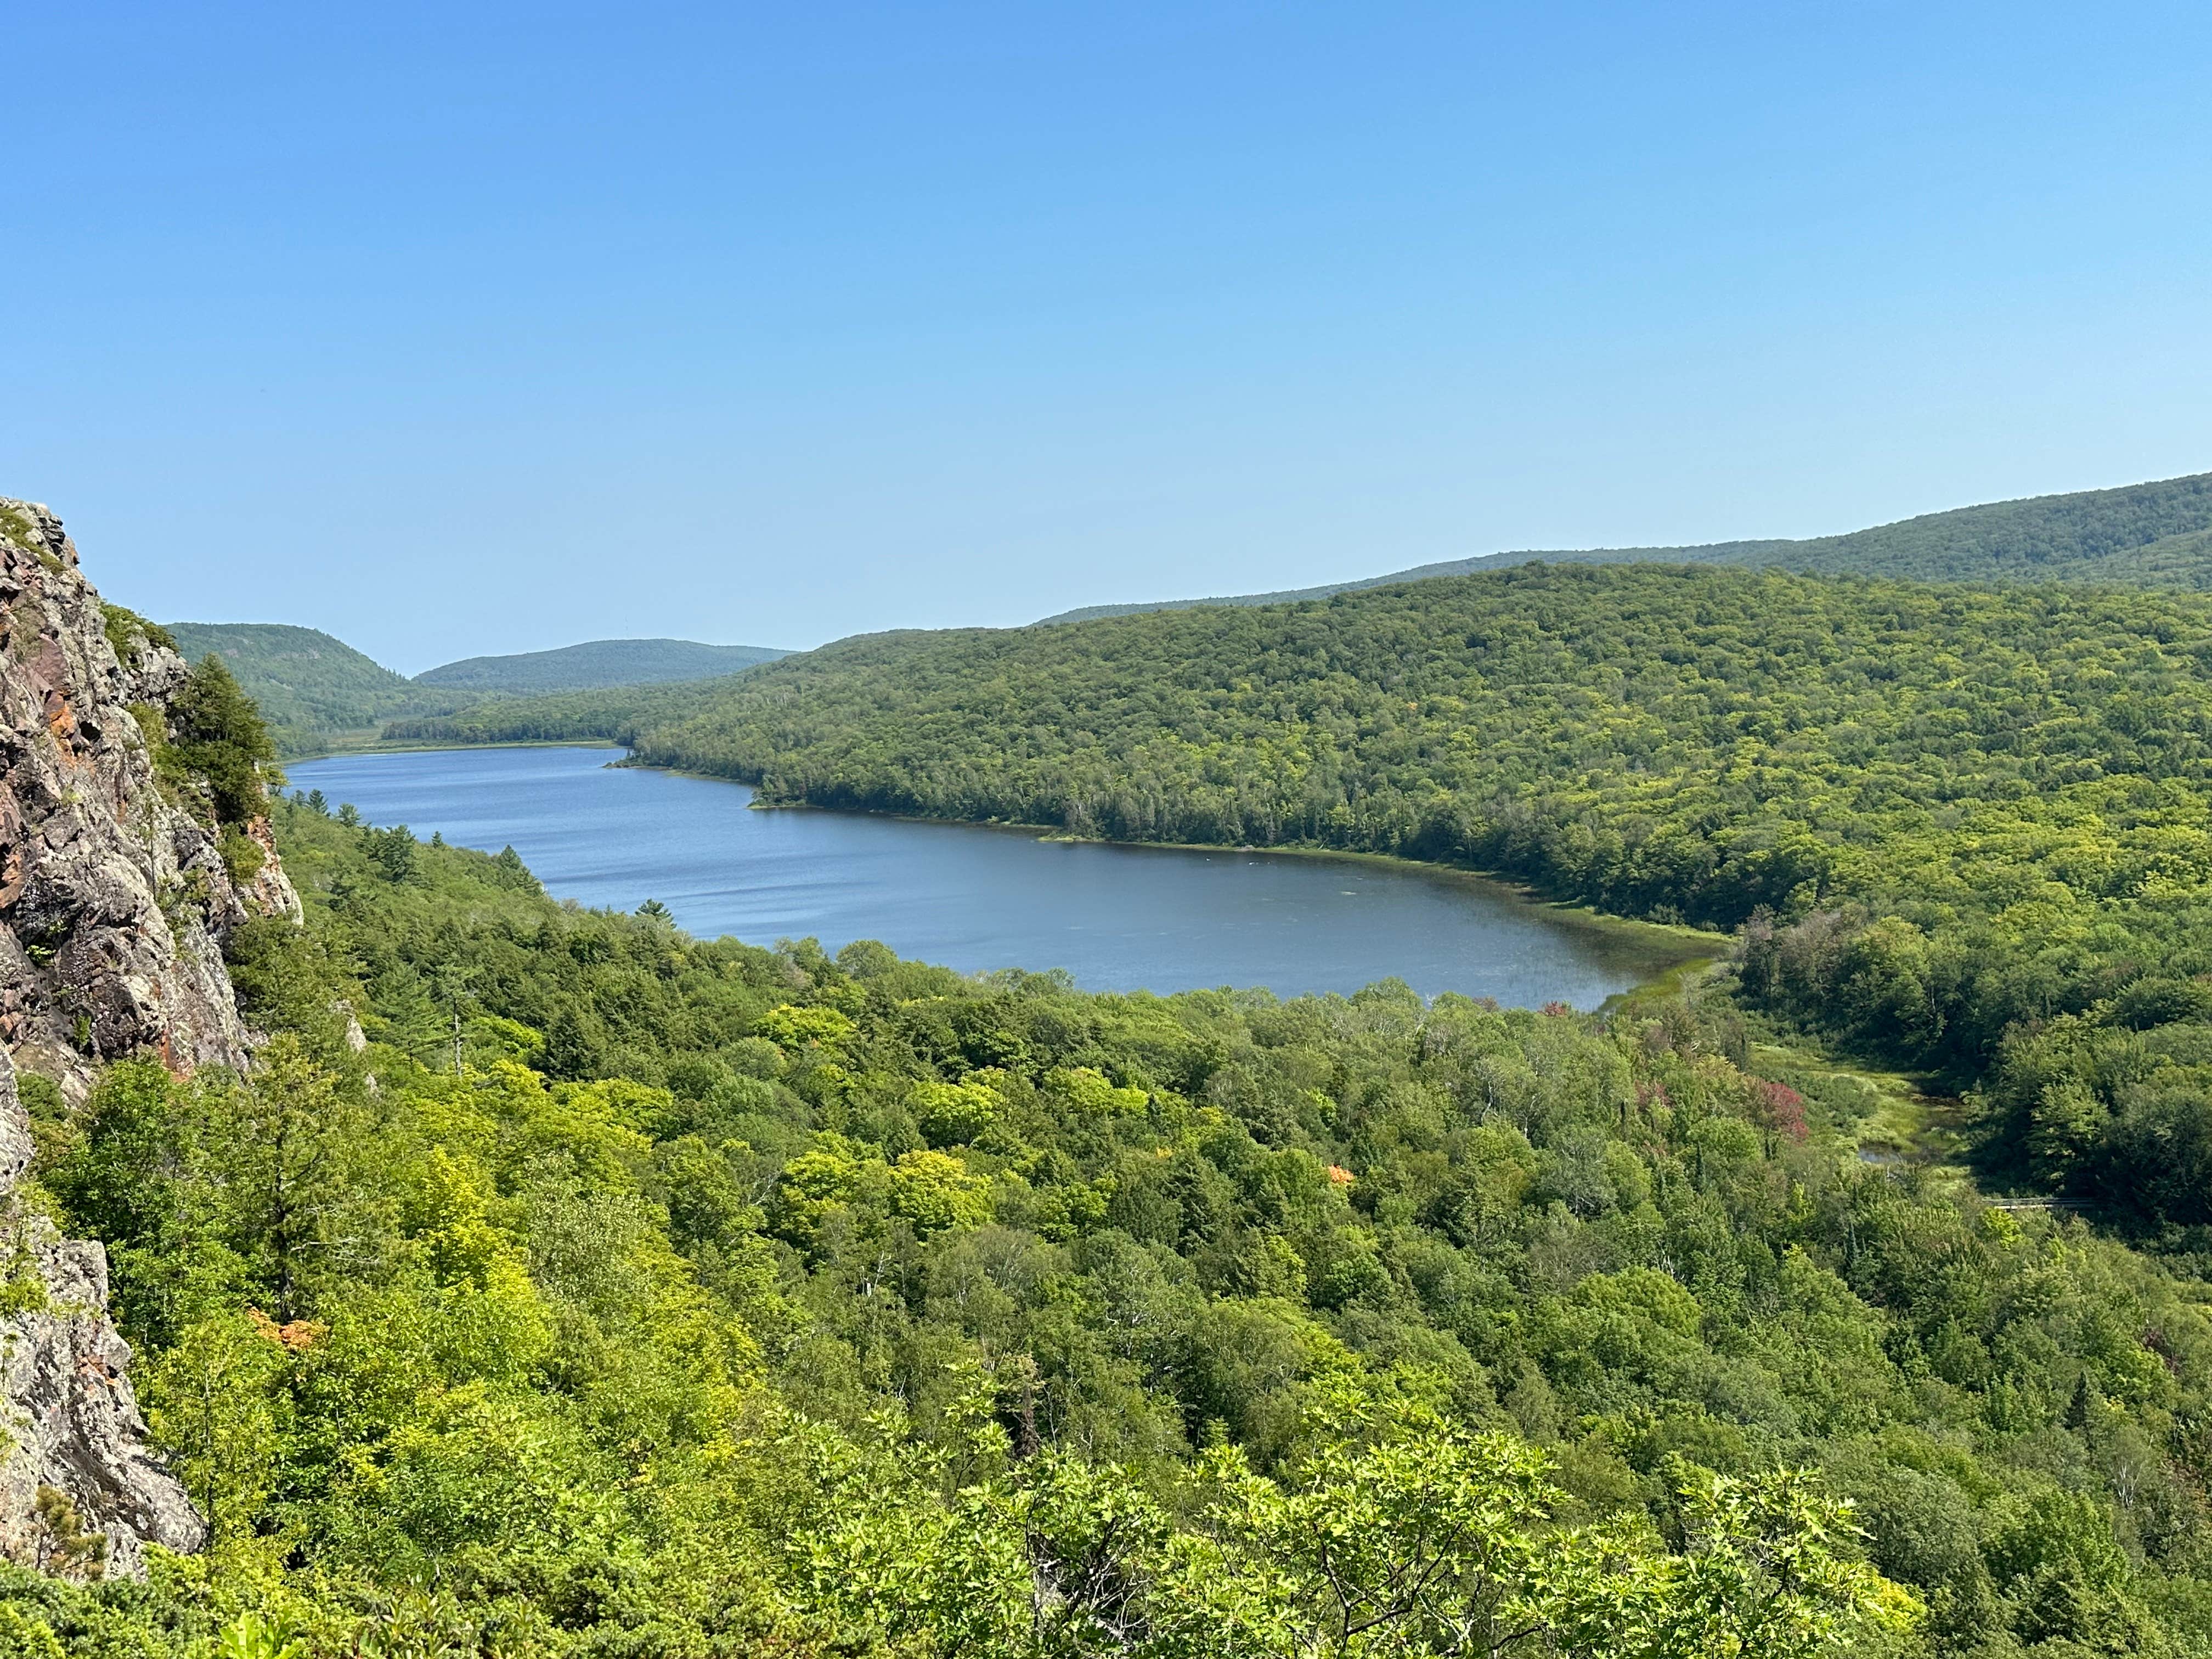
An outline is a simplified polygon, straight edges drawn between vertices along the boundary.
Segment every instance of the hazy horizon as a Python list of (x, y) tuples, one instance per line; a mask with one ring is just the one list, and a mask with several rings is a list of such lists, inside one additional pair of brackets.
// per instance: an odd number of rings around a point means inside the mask
[(1217, 3), (1044, 15), (986, 7), (738, 15), (705, 7), (396, 9), (344, 17), (264, 6), (23, 16), (10, 30), (21, 77), (7, 163), (23, 239), (0, 281), (19, 392), (0, 416), (0, 491), (45, 501), (66, 520), (106, 592), (147, 614), (314, 626), (402, 671), (612, 636), (697, 639), (798, 648), (883, 628), (1015, 624), (1079, 606), (1301, 587), (1495, 551), (1823, 535), (1973, 503), (2169, 477), (2211, 466), (2209, 159), (2194, 129), (2212, 57), (2212, 14), (2160, 5), (2091, 19), (2060, 8), (1870, 6), (1812, 17), (1744, 5), (1279, 9)]
[[(543, 655), (593, 644), (673, 642), (711, 645), (720, 648), (763, 647), (797, 654), (854, 635), (833, 635), (795, 647), (763, 640), (704, 641), (678, 636), (629, 635), (580, 640), (563, 640), (550, 645), (534, 646), (524, 645), (501, 651), (471, 652), (403, 672), (411, 677), (462, 661), (508, 656)], [(354, 644), (334, 629), (311, 623), (291, 623), (277, 618), (233, 617), (217, 620), (210, 618), (167, 618), (163, 620), (185, 625), (212, 626), (264, 624), (313, 628), (349, 646)], [(1088, 606), (1240, 597), (1219, 591), (1203, 593), (1152, 593), (1140, 596), (1130, 595), (1087, 601), (1064, 608), (1071, 611)], [(1322, 586), (1337, 581), (1355, 582), (1395, 572), (1363, 571), (1322, 577), (1307, 586)], [(1047, 618), (1028, 618), (1009, 623), (948, 623), (930, 625), (940, 628), (1021, 626)], [(1523, 548), (1486, 550), (1484, 555), (1461, 556), (1466, 557), (1539, 550), (1564, 552), (1599, 550), (1560, 547), (1535, 550)], [(2156, 480), (2127, 480), (2111, 485), (2091, 486), (2095, 489), (2124, 487), (2127, 483), (2149, 483)], [(858, 632), (899, 631), (910, 625), (893, 623), (884, 629), (865, 629)], [(1654, 542), (1620, 544), (1620, 547), (1662, 545)], [(1711, 544), (1680, 543), (1670, 545), (1688, 547)], [(1962, 502), (1955, 505), (1964, 507), (1990, 504)], [(1878, 526), (1853, 526), (1848, 529), (1874, 528)], [(1769, 539), (1758, 536), (1737, 539)], [(392, 666), (378, 657), (380, 665)], [(1285, 591), (1270, 589), (1253, 592)], [(374, 658), (374, 652), (364, 653)]]

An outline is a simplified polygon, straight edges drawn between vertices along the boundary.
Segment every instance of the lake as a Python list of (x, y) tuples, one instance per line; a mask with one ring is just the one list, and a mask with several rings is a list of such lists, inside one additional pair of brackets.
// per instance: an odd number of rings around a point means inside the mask
[(332, 757), (287, 768), (293, 787), (355, 805), (368, 821), (490, 851), (512, 844), (555, 897), (626, 910), (656, 898), (695, 936), (732, 935), (755, 945), (811, 936), (833, 951), (858, 938), (878, 939), (899, 953), (969, 971), (1064, 968), (1086, 989), (1169, 991), (1203, 987), (1267, 987), (1280, 995), (1352, 990), (1394, 975), (1427, 996), (1449, 990), (1530, 1007), (1555, 1000), (1589, 1009), (1665, 966), (1649, 939), (1557, 913), (1472, 876), (1356, 859), (1051, 842), (1028, 832), (811, 810), (749, 811), (751, 791), (741, 784), (609, 764), (619, 752), (592, 746), (468, 749)]

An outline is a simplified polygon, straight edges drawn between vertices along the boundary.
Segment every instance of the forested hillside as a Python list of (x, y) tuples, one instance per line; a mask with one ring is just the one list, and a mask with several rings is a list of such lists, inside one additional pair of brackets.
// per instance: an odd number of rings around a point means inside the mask
[(444, 690), (427, 695), (411, 682), (323, 631), (282, 624), (180, 623), (165, 629), (193, 663), (218, 654), (240, 685), (259, 706), (281, 756), (289, 758), (323, 751), (335, 744), (372, 738), (385, 720), (410, 715), (440, 714), (466, 707), (473, 699), (468, 692)]
[(703, 708), (715, 707), (727, 685), (718, 680), (568, 692), (527, 698), (495, 698), (451, 716), (392, 720), (383, 729), (383, 736), (392, 742), (423, 744), (526, 743), (545, 741), (614, 741), (632, 732), (659, 727), (691, 718)]
[[(1527, 567), (1283, 607), (1163, 612), (1060, 628), (869, 636), (625, 711), (592, 729), (633, 743), (640, 760), (758, 781), (765, 799), (961, 818), (1017, 820), (1121, 839), (1334, 847), (1466, 864), (1620, 913), (1749, 930), (1742, 987), (1761, 1006), (1887, 1058), (1986, 1085), (2002, 1115), (1988, 1149), (2011, 1178), (2057, 1187), (2150, 1229), (2212, 1224), (2212, 1072), (2185, 1035), (2205, 1010), (2196, 977), (2212, 969), (2212, 601), (2193, 596), (2044, 587), (1981, 589), (1631, 565)], [(556, 736), (580, 708), (525, 704), (513, 714), (436, 728), (459, 734)]]
[(2206, 1289), (2063, 1218), (1990, 1211), (1933, 1176), (1863, 1164), (1850, 1152), (1864, 1091), (1826, 1073), (1751, 1076), (1732, 1019), (1676, 1002), (1604, 1022), (1373, 989), (1352, 999), (1085, 996), (1048, 975), (967, 980), (861, 944), (840, 953), (689, 940), (657, 915), (586, 913), (548, 902), (520, 864), (352, 824), (310, 801), (276, 815), (309, 927), (258, 923), (236, 943), (234, 974), (266, 1042), (254, 1075), (177, 1081), (150, 1060), (114, 1064), (83, 1111), (46, 1110), (35, 1174), (69, 1224), (103, 1236), (154, 1430), (215, 1524), (208, 1555), (159, 1565), (151, 1587), (0, 1578), (0, 1637), (27, 1654), (398, 1654), (1428, 1655), (1978, 1654), (2184, 1654), (2212, 1651)]
[(451, 715), (498, 696), (592, 689), (604, 698), (610, 690), (727, 675), (786, 654), (766, 647), (709, 646), (673, 640), (600, 641), (544, 652), (471, 659), (445, 665), (410, 680), (321, 631), (288, 625), (259, 623), (177, 623), (164, 630), (192, 662), (216, 653), (261, 709), (280, 756), (289, 759), (373, 743), (390, 721)]
[(424, 671), (411, 684), (427, 687), (456, 687), (489, 693), (526, 695), (702, 679), (729, 674), (789, 653), (770, 647), (714, 645), (671, 639), (599, 640), (545, 651), (469, 658)]
[[(757, 1654), (1180, 1659), (1935, 1655), (2000, 1659), (2212, 1655), (2212, 1293), (2199, 1255), (2136, 1253), (2070, 1214), (1990, 1208), (1953, 1172), (1858, 1156), (1875, 1092), (1808, 1053), (1752, 1046), (1728, 1003), (1654, 998), (1601, 1019), (1374, 987), (1352, 998), (1085, 995), (1049, 974), (969, 979), (863, 945), (690, 940), (654, 905), (625, 916), (551, 902), (518, 859), (428, 844), (312, 795), (273, 804), (273, 836), (307, 908), (235, 927), (227, 957), (257, 1049), (251, 1069), (176, 1076), (151, 1054), (109, 1060), (83, 1100), (31, 1076), (30, 1212), (107, 1245), (111, 1298), (154, 1437), (210, 1525), (204, 1554), (149, 1554), (149, 1583), (106, 1582), (100, 1539), (46, 1504), (38, 1572), (0, 1570), (0, 1653), (181, 1659)], [(2000, 754), (2033, 777), (2047, 746), (1969, 743), (1937, 688), (1970, 677), (2020, 714), (2033, 657), (2056, 709), (2083, 684), (2139, 687), (2161, 651), (2171, 709), (2194, 697), (2192, 614), (2040, 596), (2039, 632), (1988, 597), (1866, 589), (1865, 623), (1820, 646), (1823, 584), (1714, 573), (1528, 572), (1516, 608), (1455, 622), (1465, 649), (1511, 653), (1540, 747), (1608, 704), (1579, 690), (1559, 639), (1596, 654), (1624, 628), (1676, 678), (1612, 688), (1656, 799), (1705, 769), (1675, 745), (1864, 729), (1856, 811), (1911, 815), (1872, 698), (1775, 658), (1771, 729), (1691, 718), (1695, 686), (1743, 678), (1741, 653), (1832, 653), (1960, 757), (1959, 798), (2002, 798)], [(1260, 664), (1218, 690), (1123, 660), (1184, 744), (1261, 686), (1311, 754), (1423, 713), (1389, 596), (1301, 703)], [(2171, 959), (2009, 1056), (2058, 1079), (2070, 1043), (2172, 1113), (2212, 1012)], [(174, 749), (163, 787), (256, 810), (254, 716), (232, 695), (216, 744)], [(1793, 933), (1750, 933), (1747, 981), (1891, 934), (1814, 909)], [(1907, 669), (1938, 635), (1923, 605), (1956, 606), (1953, 666)], [(2192, 779), (2184, 739), (2141, 777)], [(2143, 755), (2178, 715), (2134, 722)], [(956, 681), (906, 680), (925, 706)], [(1145, 639), (1150, 617), (1096, 633)]]
[(2212, 473), (2108, 489), (2057, 495), (1948, 510), (1843, 535), (1802, 539), (1767, 539), (1686, 546), (1507, 552), (1439, 562), (1363, 580), (1288, 591), (1150, 604), (1109, 604), (1073, 610), (1043, 620), (1056, 623), (1158, 610), (1297, 602), (1412, 580), (1492, 570), (1528, 562), (1689, 562), (1920, 580), (1995, 582), (2063, 580), (2203, 590), (2212, 587)]

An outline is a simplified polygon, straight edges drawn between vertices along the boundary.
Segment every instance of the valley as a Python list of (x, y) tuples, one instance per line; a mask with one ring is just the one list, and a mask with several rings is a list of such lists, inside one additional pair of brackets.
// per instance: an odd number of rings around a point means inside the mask
[(264, 712), (279, 756), (286, 759), (374, 745), (392, 720), (455, 714), (488, 698), (623, 687), (729, 674), (789, 653), (767, 647), (706, 645), (676, 640), (599, 640), (544, 652), (471, 658), (439, 665), (408, 679), (320, 630), (282, 624), (179, 623), (162, 630), (191, 663), (217, 654)]
[(28, 6), (9, 15), (7, 384), (0, 495), (0, 1659), (2212, 1659), (2212, 148), (2204, 142), (2212, 7), (1368, 6)]
[[(222, 957), (252, 1059), (190, 1068), (70, 1020), (64, 978), (40, 1047), (17, 1047), (27, 1193), (70, 1236), (100, 1239), (151, 1440), (190, 1501), (112, 1582), (70, 1565), (123, 1516), (92, 1486), (24, 1511), (46, 1571), (0, 1569), (0, 1611), (75, 1650), (194, 1658), (214, 1641), (571, 1656), (612, 1650), (1051, 1654), (1323, 1652), (1360, 1591), (1311, 1553), (1309, 1516), (1330, 1516), (1389, 1573), (1425, 1558), (1438, 1577), (1389, 1618), (1417, 1653), (1470, 1617), (1627, 1656), (1653, 1616), (1702, 1650), (2055, 1657), (2053, 1631), (2123, 1652), (2192, 1652), (2207, 1527), (2195, 1422), (2212, 1404), (2212, 1304), (2201, 1274), (2212, 1074), (2198, 920), (2212, 877), (2212, 610), (2187, 592), (1905, 582), (1636, 562), (1512, 567), (1276, 605), (1198, 608), (1024, 629), (871, 635), (713, 678), (476, 700), (382, 722), (376, 741), (476, 744), (301, 760), (272, 793), (276, 744), (214, 649), (187, 671), (153, 628), (112, 605), (84, 672), (142, 658), (179, 682), (118, 749), (276, 908), (226, 915)], [(1418, 1518), (1439, 1501), (1492, 1519), (1432, 1557)], [(298, 704), (348, 660), (312, 640), (289, 660)], [(11, 935), (76, 962), (19, 902)], [(1725, 1595), (1698, 1588), (1718, 1557), (1746, 1564)]]

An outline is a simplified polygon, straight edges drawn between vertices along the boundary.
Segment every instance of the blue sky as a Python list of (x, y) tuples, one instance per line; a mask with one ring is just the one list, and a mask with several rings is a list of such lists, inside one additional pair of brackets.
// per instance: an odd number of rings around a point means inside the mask
[(1295, 586), (1497, 550), (1821, 533), (1971, 501), (2212, 470), (2212, 7), (2173, 5), (1167, 5), (418, 6), (15, 6), (6, 12), (8, 257), (0, 261), (0, 489), (52, 504), (110, 596), (167, 619), (289, 621), (325, 628), (407, 672), (459, 655), (637, 634), (798, 646), (882, 627), (1018, 623), (1075, 604)]

